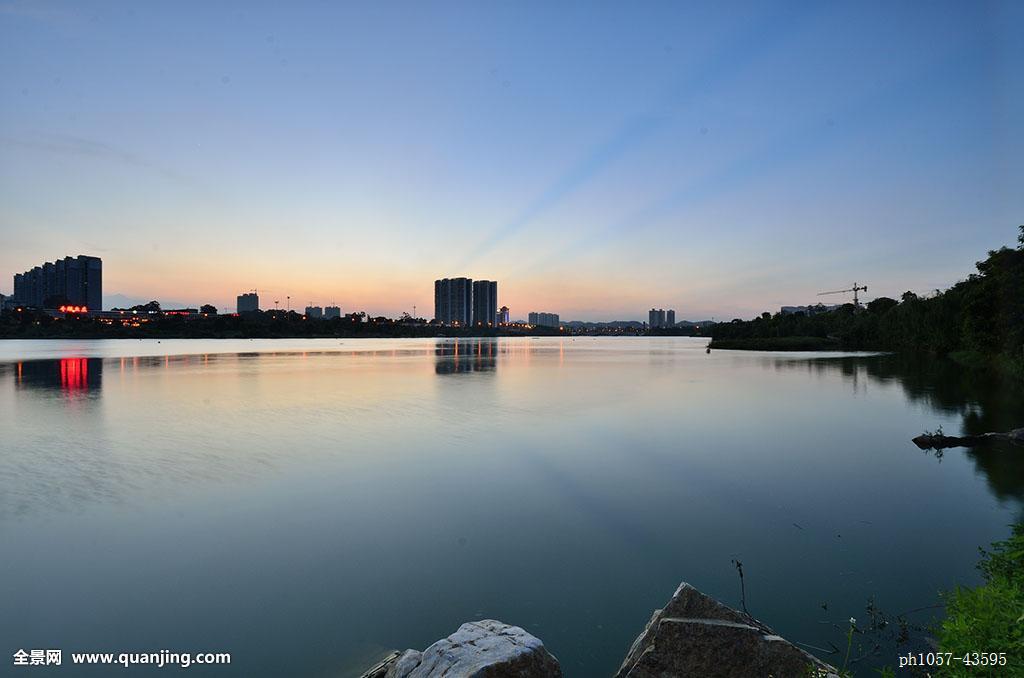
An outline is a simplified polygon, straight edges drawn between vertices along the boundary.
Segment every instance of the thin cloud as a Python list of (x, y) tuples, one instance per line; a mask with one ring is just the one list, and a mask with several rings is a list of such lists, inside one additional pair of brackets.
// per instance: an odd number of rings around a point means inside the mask
[(687, 75), (674, 84), (649, 112), (626, 120), (614, 132), (559, 178), (511, 221), (491, 232), (455, 269), (467, 268), (589, 182), (600, 173), (668, 125), (669, 116), (654, 111), (679, 110), (706, 91), (735, 76), (783, 43), (786, 38), (810, 25), (817, 9), (800, 7), (771, 12), (736, 33), (703, 61), (688, 69)]
[(191, 188), (204, 188), (200, 182), (191, 177), (156, 163), (141, 155), (104, 142), (74, 135), (45, 133), (40, 133), (27, 138), (0, 137), (0, 147), (31, 150), (61, 155), (95, 159), (117, 163), (149, 171), (177, 184)]
[(74, 12), (65, 8), (58, 7), (40, 2), (5, 2), (0, 4), (0, 15), (12, 16), (47, 22), (66, 22), (77, 19), (78, 15)]
[[(519, 275), (528, 275), (564, 265), (567, 260), (578, 258), (587, 252), (607, 247), (614, 241), (633, 236), (671, 217), (679, 217), (681, 211), (727, 193), (734, 192), (740, 187), (794, 165), (799, 161), (860, 140), (872, 127), (889, 125), (899, 111), (911, 115), (914, 106), (921, 105), (917, 98), (905, 95), (928, 80), (938, 80), (971, 48), (978, 47), (975, 40), (950, 51), (944, 56), (859, 97), (840, 114), (847, 122), (839, 132), (827, 126), (814, 125), (809, 118), (784, 134), (742, 155), (719, 170), (697, 178), (641, 207), (628, 217), (609, 224), (597, 231), (586, 234), (561, 249), (551, 251), (519, 270)], [(904, 96), (899, 104), (886, 106), (900, 94)]]

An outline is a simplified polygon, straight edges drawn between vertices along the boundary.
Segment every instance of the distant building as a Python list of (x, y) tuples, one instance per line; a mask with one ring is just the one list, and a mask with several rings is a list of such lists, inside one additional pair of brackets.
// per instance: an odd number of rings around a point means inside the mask
[(818, 304), (803, 306), (782, 306), (779, 312), (783, 315), (787, 315), (801, 313), (808, 316), (831, 311), (838, 309), (841, 305), (828, 305)]
[(332, 319), (341, 318), (341, 308), (338, 306), (326, 306), (324, 309), (324, 313), (323, 317), (328, 320)]
[(649, 316), (648, 327), (652, 329), (657, 328), (668, 328), (675, 327), (676, 323), (675, 316), (675, 312), (672, 308), (668, 310), (651, 308), (649, 312)]
[(510, 320), (510, 312), (508, 306), (502, 306), (496, 315), (496, 325), (505, 325), (509, 324)]
[(528, 315), (528, 323), (533, 326), (548, 327), (556, 328), (560, 327), (560, 320), (558, 314), (541, 312), (530, 312)]
[(664, 309), (656, 309), (652, 308), (649, 312), (649, 320), (648, 324), (649, 328), (661, 328), (665, 326), (666, 320), (666, 314)]
[(470, 326), (472, 320), (473, 300), (473, 281), (467, 277), (435, 280), (435, 320), (444, 325)]
[(305, 309), (305, 314), (307, 318), (322, 319), (323, 317), (323, 308), (319, 306), (306, 306)]
[(68, 257), (37, 266), (23, 273), (14, 275), (14, 292), (12, 296), (17, 303), (33, 307), (54, 309), (64, 305), (84, 306), (91, 310), (102, 311), (102, 260), (97, 257), (80, 255), (76, 257)]
[(236, 310), (239, 314), (259, 311), (259, 298), (257, 292), (254, 291), (250, 293), (244, 293), (237, 296)]
[(473, 282), (473, 326), (494, 326), (497, 312), (497, 281), (479, 280)]

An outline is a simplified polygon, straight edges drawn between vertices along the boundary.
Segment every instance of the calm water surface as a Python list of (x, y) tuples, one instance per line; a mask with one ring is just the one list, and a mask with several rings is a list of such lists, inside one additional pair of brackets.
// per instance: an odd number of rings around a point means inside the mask
[(748, 608), (790, 639), (824, 647), (842, 639), (825, 621), (862, 617), (868, 597), (892, 613), (934, 604), (938, 590), (976, 582), (976, 547), (1006, 536), (1008, 524), (1021, 515), (1024, 466), (1002, 451), (949, 450), (941, 460), (915, 449), (909, 439), (925, 429), (996, 430), (1024, 424), (1022, 401), (948, 364), (909, 364), (887, 356), (704, 352), (704, 341), (680, 338), (522, 339), (487, 340), (372, 340), (0, 342), (0, 652), (49, 647), (71, 651), (224, 651), (233, 653), (233, 666), (189, 675), (355, 676), (387, 648), (424, 647), (470, 619), (495, 618), (522, 626), (544, 640), (570, 677), (612, 674), (654, 608), (661, 606), (682, 579), (737, 606), (740, 590), (731, 559), (744, 562)]

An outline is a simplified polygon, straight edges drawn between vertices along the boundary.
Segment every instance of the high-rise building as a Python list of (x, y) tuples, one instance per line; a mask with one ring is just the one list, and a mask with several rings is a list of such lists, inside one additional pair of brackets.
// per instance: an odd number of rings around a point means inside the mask
[(85, 304), (88, 308), (96, 310), (102, 310), (103, 306), (102, 301), (102, 263), (100, 259), (95, 257), (80, 257), (78, 259), (83, 265), (81, 294), (85, 299)]
[(338, 306), (326, 306), (324, 309), (324, 319), (328, 319), (327, 320), (339, 318), (341, 317), (341, 308)]
[(307, 318), (322, 319), (323, 317), (323, 308), (319, 306), (311, 306), (313, 305), (305, 307), (305, 314)]
[(244, 293), (237, 296), (236, 307), (236, 312), (240, 314), (259, 311), (259, 299), (257, 291), (254, 291), (250, 293)]
[(496, 315), (496, 325), (505, 325), (509, 324), (510, 320), (510, 312), (508, 306), (502, 306)]
[(530, 312), (528, 315), (528, 324), (535, 326), (556, 328), (560, 327), (560, 320), (558, 314), (541, 312)]
[(100, 258), (82, 255), (45, 263), (20, 274), (14, 276), (14, 297), (17, 303), (38, 308), (56, 308), (62, 305), (83, 306), (91, 310), (102, 311), (102, 262)]
[(58, 307), (63, 303), (67, 302), (56, 303), (55, 297), (63, 295), (58, 292), (58, 288), (56, 276), (56, 268), (54, 262), (47, 262), (42, 265), (42, 292), (43, 306), (50, 308)]
[(444, 325), (470, 326), (472, 320), (473, 300), (473, 282), (470, 278), (459, 277), (435, 280), (435, 320)]
[(497, 281), (479, 280), (473, 282), (473, 326), (494, 326), (497, 312)]
[(667, 311), (663, 309), (656, 309), (652, 308), (649, 312), (649, 318), (648, 327), (653, 329), (656, 328), (668, 328), (675, 327), (675, 312), (672, 308)]

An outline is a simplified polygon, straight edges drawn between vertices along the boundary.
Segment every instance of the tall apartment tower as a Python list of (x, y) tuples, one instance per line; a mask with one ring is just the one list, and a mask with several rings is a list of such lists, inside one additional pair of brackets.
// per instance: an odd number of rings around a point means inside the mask
[(473, 300), (473, 282), (470, 278), (458, 277), (436, 280), (434, 285), (435, 299), (435, 320), (444, 325), (451, 325), (468, 326), (472, 323)]
[(497, 309), (497, 281), (479, 280), (473, 282), (473, 325), (490, 327), (495, 324)]
[(83, 255), (75, 257), (70, 256), (37, 266), (23, 273), (14, 275), (14, 299), (19, 303), (38, 308), (55, 308), (64, 304), (87, 307), (91, 310), (102, 311), (102, 262), (100, 258)]
[(676, 324), (676, 318), (674, 309), (669, 309), (666, 313), (666, 327), (674, 328)]
[(648, 324), (649, 328), (661, 328), (666, 326), (666, 313), (664, 309), (656, 309), (652, 308), (649, 312), (649, 322)]
[(102, 260), (96, 257), (79, 256), (78, 260), (82, 265), (82, 276), (81, 295), (86, 306), (91, 309), (99, 311), (103, 309), (102, 298)]

